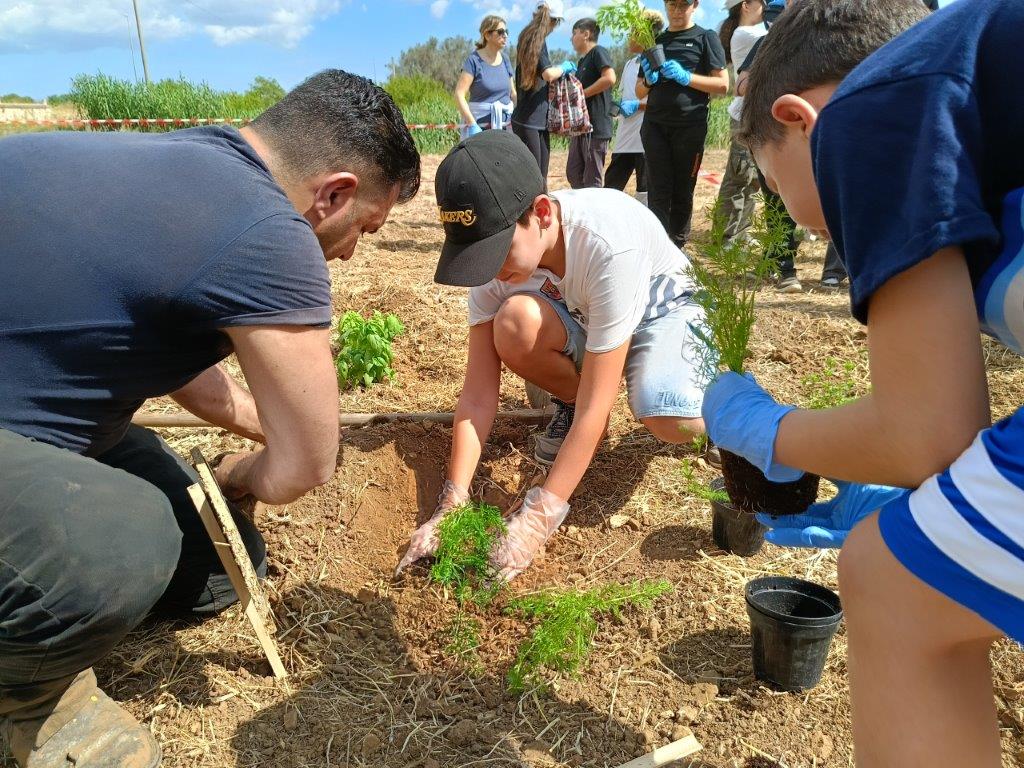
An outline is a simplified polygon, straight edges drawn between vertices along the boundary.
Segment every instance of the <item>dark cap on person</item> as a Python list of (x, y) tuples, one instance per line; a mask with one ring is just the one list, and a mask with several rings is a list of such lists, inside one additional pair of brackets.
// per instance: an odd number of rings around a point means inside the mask
[(535, 158), (520, 139), (507, 131), (487, 130), (461, 141), (443, 160), (435, 174), (435, 190), (439, 218), (444, 227), (445, 238), (434, 279), (437, 283), (455, 286), (470, 287), (486, 284), (497, 275), (509, 252), (518, 219), (544, 191), (544, 181)]

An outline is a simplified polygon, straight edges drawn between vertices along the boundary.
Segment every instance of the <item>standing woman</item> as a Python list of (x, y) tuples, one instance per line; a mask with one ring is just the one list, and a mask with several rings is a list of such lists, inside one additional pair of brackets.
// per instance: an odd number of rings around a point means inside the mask
[(511, 63), (505, 51), (508, 39), (508, 28), (504, 19), (496, 15), (487, 15), (482, 21), (479, 29), (481, 37), (475, 44), (475, 49), (465, 61), (454, 91), (454, 98), (464, 121), (462, 132), (464, 138), (486, 129), (504, 129), (508, 123), (516, 100), (516, 92)]
[(695, 184), (702, 160), (706, 136), (710, 94), (726, 94), (729, 84), (724, 51), (716, 33), (695, 24), (692, 18), (701, 0), (665, 0), (669, 26), (656, 40), (664, 47), (666, 62), (656, 71), (650, 69), (646, 59), (642, 60), (642, 76), (637, 85), (637, 98), (649, 97), (641, 135), (648, 168), (648, 205), (662, 223), (673, 242), (682, 247), (689, 237)]
[[(757, 170), (748, 149), (734, 138), (742, 115), (743, 96), (736, 95), (728, 107), (732, 140), (725, 174), (719, 191), (718, 204), (722, 213), (726, 218), (725, 236), (729, 240), (745, 237), (751, 225), (755, 204), (754, 197), (759, 188)], [(725, 52), (726, 62), (733, 64), (736, 71), (742, 65), (756, 41), (767, 33), (768, 27), (764, 22), (764, 0), (724, 0), (728, 15), (720, 27), (719, 38)]]
[(563, 0), (539, 0), (532, 18), (520, 35), (517, 44), (517, 63), (515, 73), (515, 81), (520, 94), (512, 116), (512, 130), (526, 145), (537, 161), (546, 184), (549, 164), (550, 140), (547, 128), (548, 108), (548, 84), (568, 73), (575, 72), (575, 64), (567, 60), (556, 66), (551, 65), (545, 38), (560, 24), (564, 15)]

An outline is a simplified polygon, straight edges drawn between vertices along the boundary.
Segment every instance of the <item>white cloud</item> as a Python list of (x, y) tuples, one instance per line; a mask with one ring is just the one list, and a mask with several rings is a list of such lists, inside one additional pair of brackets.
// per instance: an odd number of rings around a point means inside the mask
[[(144, 0), (140, 5), (144, 34), (148, 40), (166, 40), (202, 34), (221, 46), (252, 40), (261, 40), (292, 48), (313, 30), (314, 22), (336, 13), (347, 0), (168, 0)], [(106, 0), (0, 0), (0, 53), (41, 50), (86, 50), (111, 44), (122, 45), (129, 28), (134, 34), (134, 21), (130, 3)]]
[(431, 15), (435, 18), (442, 19), (447, 9), (450, 4), (451, 0), (434, 0), (430, 6)]

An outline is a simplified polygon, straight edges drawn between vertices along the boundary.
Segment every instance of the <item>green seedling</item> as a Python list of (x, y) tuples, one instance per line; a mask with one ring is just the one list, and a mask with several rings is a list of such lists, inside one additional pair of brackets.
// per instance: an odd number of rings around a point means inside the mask
[(853, 377), (857, 364), (853, 361), (847, 360), (840, 363), (832, 357), (826, 359), (824, 368), (821, 372), (809, 374), (802, 379), (801, 383), (807, 393), (807, 407), (813, 409), (826, 409), (841, 406), (855, 399), (857, 395), (857, 384)]
[(481, 606), (489, 603), (500, 589), (501, 581), (494, 579), (489, 561), (492, 548), (499, 537), (507, 530), (500, 511), (497, 507), (481, 503), (470, 503), (449, 511), (439, 523), (437, 531), (439, 544), (430, 573), (431, 579), (453, 592), (460, 603), (470, 601)]
[(769, 205), (756, 217), (749, 242), (727, 241), (725, 237), (726, 217), (719, 205), (710, 210), (711, 228), (709, 235), (699, 249), (699, 256), (692, 258), (688, 272), (696, 287), (693, 299), (705, 312), (704, 324), (698, 330), (697, 352), (700, 358), (702, 374), (709, 382), (722, 368), (743, 374), (755, 317), (755, 296), (775, 266), (774, 255), (782, 245), (785, 235), (782, 213)]
[(481, 642), (480, 637), (481, 623), (460, 609), (455, 615), (447, 630), (448, 643), (445, 648), (445, 652), (463, 663), (469, 672), (475, 674), (482, 672), (483, 668), (478, 652)]
[(724, 503), (729, 503), (729, 498), (727, 494), (724, 490), (712, 488), (697, 477), (690, 461), (685, 459), (681, 461), (681, 470), (686, 488), (687, 493), (703, 500)]
[(356, 312), (348, 311), (338, 320), (337, 330), (340, 349), (335, 362), (340, 386), (348, 388), (357, 386), (368, 387), (377, 382), (394, 378), (392, 341), (404, 331), (404, 326), (394, 314), (383, 315), (375, 311), (369, 319)]
[(653, 48), (656, 43), (652, 25), (653, 18), (658, 18), (656, 13), (646, 8), (637, 0), (620, 0), (620, 2), (604, 5), (597, 10), (595, 17), (601, 30), (618, 42), (626, 42), (632, 40), (645, 50)]
[(668, 581), (637, 582), (629, 585), (610, 584), (584, 592), (570, 591), (550, 591), (524, 597), (511, 601), (508, 611), (539, 622), (521, 648), (507, 678), (510, 691), (521, 692), (529, 685), (544, 682), (545, 673), (575, 674), (590, 652), (598, 627), (598, 617), (606, 615), (621, 617), (622, 608), (629, 606), (649, 608), (654, 600), (672, 589)]

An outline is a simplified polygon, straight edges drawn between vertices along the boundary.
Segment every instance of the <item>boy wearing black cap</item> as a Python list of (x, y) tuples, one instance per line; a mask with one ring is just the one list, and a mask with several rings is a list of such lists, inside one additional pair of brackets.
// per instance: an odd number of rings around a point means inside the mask
[(538, 436), (534, 458), (552, 467), (542, 487), (531, 488), (492, 559), (506, 580), (522, 571), (568, 514), (570, 497), (598, 449), (625, 372), (631, 411), (660, 440), (683, 444), (705, 430), (699, 414), (704, 394), (698, 381), (699, 357), (693, 329), (702, 322), (701, 312), (691, 301), (692, 286), (685, 273), (689, 261), (671, 241), (655, 215), (636, 200), (615, 189), (580, 189), (544, 194), (544, 181), (525, 146), (508, 134), (495, 131), (474, 136), (458, 145), (439, 166), (434, 186), (446, 238), (435, 277), (438, 283), (470, 287), (469, 306), (470, 338), (465, 382), (456, 411), (448, 478), (434, 517), (416, 532), (398, 569), (436, 549), (436, 524), (447, 510), (465, 501), (497, 408), (502, 365), (553, 395), (556, 412), (545, 434)]

